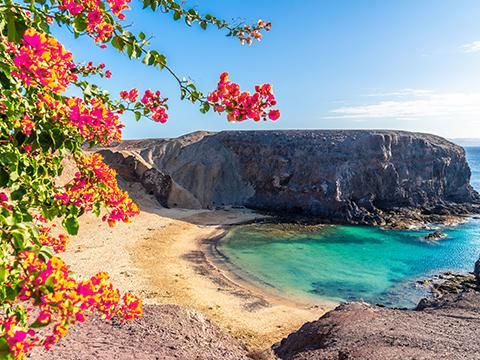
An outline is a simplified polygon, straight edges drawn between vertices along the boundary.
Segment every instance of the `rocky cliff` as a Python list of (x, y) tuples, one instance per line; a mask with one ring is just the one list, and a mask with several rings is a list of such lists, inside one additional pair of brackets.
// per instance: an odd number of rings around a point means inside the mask
[(244, 206), (257, 209), (287, 213), (301, 213), (337, 222), (383, 224), (389, 213), (405, 209), (415, 209), (423, 214), (458, 214), (472, 211), (471, 204), (479, 201), (479, 196), (470, 185), (470, 171), (463, 148), (437, 136), (399, 131), (346, 131), (301, 130), (297, 131), (229, 131), (217, 133), (198, 132), (174, 139), (126, 141), (113, 148), (101, 150), (107, 160), (124, 178), (141, 182), (163, 205), (196, 208), (212, 208), (224, 206)]

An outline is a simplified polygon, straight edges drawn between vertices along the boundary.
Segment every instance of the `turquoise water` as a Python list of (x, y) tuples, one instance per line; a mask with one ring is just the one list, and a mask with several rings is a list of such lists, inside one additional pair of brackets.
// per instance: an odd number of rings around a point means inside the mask
[[(474, 263), (480, 254), (480, 220), (471, 220), (469, 223), (449, 228), (442, 228), (449, 238), (433, 243), (425, 242), (422, 238), (431, 231), (395, 231), (369, 227), (343, 226), (328, 226), (314, 233), (304, 233), (281, 231), (271, 226), (242, 226), (231, 231), (219, 245), (219, 249), (242, 274), (264, 284), (272, 287), (282, 294), (287, 296), (307, 298), (312, 301), (326, 299), (337, 301), (363, 300), (372, 303), (382, 303), (388, 306), (413, 307), (426, 293), (426, 289), (416, 284), (418, 280), (443, 271), (471, 271)], [(471, 148), (467, 151), (473, 175), (472, 183), (480, 190), (480, 148)]]

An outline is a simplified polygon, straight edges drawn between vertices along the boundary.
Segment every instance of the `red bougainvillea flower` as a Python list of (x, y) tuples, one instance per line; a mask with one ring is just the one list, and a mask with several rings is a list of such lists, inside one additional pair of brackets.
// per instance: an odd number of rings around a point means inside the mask
[(7, 203), (8, 201), (8, 197), (5, 193), (1, 192), (0, 193), (0, 207), (11, 211), (13, 207)]
[(55, 39), (33, 29), (27, 29), (24, 34), (21, 46), (16, 53), (14, 60), (14, 64), (16, 68), (12, 73), (16, 76), (27, 86), (35, 86), (40, 85), (46, 89), (58, 93), (63, 92), (69, 84), (77, 79), (77, 75), (71, 71), (75, 66), (72, 54), (64, 49), (62, 45)]
[(131, 102), (136, 102), (138, 99), (138, 89), (134, 88), (128, 91), (124, 90), (120, 92), (120, 95), (121, 99)]
[(50, 227), (44, 226), (39, 227), (40, 237), (39, 235), (39, 240), (42, 245), (49, 246), (53, 249), (55, 253), (64, 252), (69, 241), (69, 237), (63, 234), (56, 236), (52, 234), (52, 229), (56, 225), (51, 225)]
[(55, 99), (47, 94), (41, 94), (37, 103), (38, 110), (40, 114), (48, 113), (54, 122), (58, 122), (68, 127), (76, 128), (85, 140), (95, 142), (106, 145), (111, 144), (112, 142), (121, 140), (122, 130), (124, 126), (120, 121), (119, 117), (120, 111), (111, 108), (109, 104), (104, 103), (102, 99), (96, 98), (91, 99), (87, 105), (83, 99), (75, 97), (65, 98), (60, 100)]
[(255, 92), (252, 96), (249, 92), (242, 92), (239, 85), (230, 81), (228, 73), (225, 72), (220, 75), (220, 80), (216, 90), (209, 94), (208, 101), (213, 104), (214, 110), (218, 112), (228, 112), (228, 121), (243, 121), (249, 119), (256, 121), (265, 120), (268, 118), (272, 120), (277, 120), (280, 116), (280, 110), (269, 109), (277, 104), (270, 84), (266, 84), (255, 87)]

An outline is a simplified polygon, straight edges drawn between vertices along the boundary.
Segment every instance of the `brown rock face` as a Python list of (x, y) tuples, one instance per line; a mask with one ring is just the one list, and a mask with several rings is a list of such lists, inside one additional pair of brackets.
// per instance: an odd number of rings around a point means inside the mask
[(480, 320), (480, 292), (468, 291), (458, 295), (450, 295), (433, 304), (431, 308), (420, 311), (408, 310), (395, 310), (357, 303), (342, 305), (316, 321), (304, 324), (298, 331), (291, 334), (279, 344), (274, 346), (274, 351), (281, 360), (314, 360), (353, 359), (375, 360), (398, 359), (480, 359), (480, 344), (477, 340), (480, 333), (477, 325)]
[(175, 139), (124, 142), (112, 151), (133, 151), (151, 166), (169, 177), (195, 199), (200, 207), (207, 208), (229, 205), (235, 205), (271, 211), (304, 213), (333, 221), (370, 224), (379, 222), (382, 211), (403, 208), (416, 208), (432, 213), (460, 213), (464, 210), (452, 210), (452, 205), (479, 202), (479, 196), (469, 184), (471, 173), (462, 148), (438, 136), (398, 131), (324, 131), (303, 130), (299, 131), (231, 131), (216, 133), (196, 133)]

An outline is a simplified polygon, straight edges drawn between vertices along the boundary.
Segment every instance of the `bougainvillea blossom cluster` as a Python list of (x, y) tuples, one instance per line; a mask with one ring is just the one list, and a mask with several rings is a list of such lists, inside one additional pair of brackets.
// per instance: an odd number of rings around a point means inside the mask
[[(113, 287), (106, 273), (99, 273), (87, 280), (78, 281), (72, 277), (66, 264), (56, 256), (45, 261), (32, 251), (24, 251), (18, 256), (25, 271), (21, 279), (21, 288), (18, 299), (24, 302), (28, 320), (39, 325), (39, 327), (47, 327), (48, 331), (43, 330), (41, 334), (31, 328), (27, 328), (21, 325), (14, 316), (3, 319), (3, 324), (7, 341), (11, 350), (17, 358), (21, 358), (35, 346), (42, 345), (48, 350), (62, 338), (66, 335), (67, 329), (70, 324), (76, 322), (84, 322), (92, 312), (100, 312), (107, 320), (117, 315), (124, 319), (132, 319), (142, 315), (141, 300), (128, 292), (121, 298), (119, 291)], [(26, 305), (33, 300), (38, 303), (38, 310)], [(50, 291), (44, 290), (47, 285)]]
[(245, 25), (242, 29), (238, 34), (239, 39), (242, 44), (246, 44), (251, 45), (254, 39), (260, 41), (263, 37), (261, 30), (270, 31), (272, 24), (263, 20), (258, 20), (256, 26)]
[(126, 90), (121, 91), (120, 94), (121, 99), (132, 103), (137, 102), (138, 98), (138, 89), (135, 89), (135, 88), (128, 91)]
[(270, 84), (266, 84), (255, 87), (255, 92), (253, 95), (248, 92), (242, 92), (239, 85), (230, 81), (228, 72), (222, 73), (216, 90), (209, 94), (208, 99), (213, 105), (216, 112), (227, 112), (229, 121), (243, 121), (249, 119), (256, 121), (266, 120), (268, 116), (269, 120), (277, 120), (280, 116), (280, 112), (275, 109), (270, 109), (277, 104)]
[(50, 226), (40, 226), (39, 229), (40, 233), (39, 240), (42, 245), (51, 247), (55, 253), (64, 252), (66, 248), (69, 241), (69, 237), (64, 234), (53, 235), (52, 230), (55, 226), (54, 224)]
[(137, 102), (139, 95), (138, 89), (134, 88), (128, 91), (124, 90), (120, 92), (120, 98), (130, 103), (137, 103), (136, 106), (144, 108), (144, 114), (150, 117), (153, 121), (157, 122), (164, 123), (168, 120), (167, 108), (166, 104), (168, 100), (167, 98), (162, 98), (160, 91), (153, 91), (149, 89), (145, 91), (139, 103)]
[(82, 209), (86, 212), (92, 212), (94, 204), (101, 203), (105, 205), (108, 213), (101, 218), (113, 227), (119, 221), (129, 223), (131, 217), (139, 214), (139, 210), (136, 204), (129, 198), (128, 194), (119, 188), (116, 179), (116, 172), (108, 167), (103, 161), (103, 157), (98, 153), (90, 155), (86, 155), (79, 159), (77, 163), (79, 169), (71, 183), (67, 184), (64, 191), (57, 194), (56, 198), (61, 201), (64, 205), (72, 204)]
[(77, 72), (80, 73), (85, 76), (96, 74), (99, 74), (104, 76), (107, 78), (111, 78), (112, 74), (110, 70), (105, 70), (106, 65), (103, 63), (96, 65), (95, 65), (90, 61), (85, 65), (77, 66)]
[(125, 126), (120, 123), (118, 111), (114, 111), (100, 99), (97, 98), (91, 99), (88, 105), (82, 99), (75, 97), (71, 97), (66, 100), (67, 110), (67, 118), (72, 126), (75, 126), (86, 140), (93, 141), (95, 140), (102, 144), (111, 144), (112, 142), (121, 140), (121, 129)]
[(21, 120), (20, 122), (21, 132), (25, 135), (31, 135), (32, 132), (35, 127), (35, 123), (32, 121), (28, 115), (24, 115)]
[(168, 115), (166, 111), (166, 105), (165, 105), (168, 100), (167, 98), (162, 98), (160, 91), (154, 92), (150, 90), (146, 90), (143, 97), (142, 96), (141, 102), (144, 106), (147, 111), (151, 113), (151, 117), (155, 122), (165, 123), (168, 119)]
[(75, 18), (80, 17), (86, 19), (86, 31), (93, 37), (96, 42), (102, 43), (110, 40), (114, 32), (114, 28), (109, 17), (106, 12), (105, 8), (105, 4), (109, 5), (112, 14), (122, 21), (125, 17), (123, 11), (129, 8), (128, 4), (131, 0), (110, 0), (106, 1), (98, 0), (89, 0), (85, 1), (79, 0), (59, 0), (60, 9), (67, 11)]
[(30, 28), (25, 31), (20, 48), (16, 50), (16, 55), (13, 62), (16, 68), (12, 73), (23, 81), (26, 86), (41, 86), (48, 90), (58, 93), (63, 92), (71, 82), (76, 80), (78, 76), (71, 70), (75, 67), (72, 54), (64, 49), (64, 48), (56, 39)]

